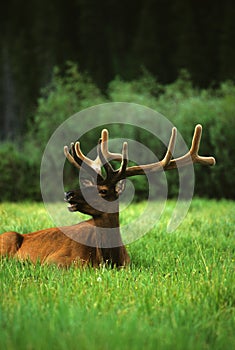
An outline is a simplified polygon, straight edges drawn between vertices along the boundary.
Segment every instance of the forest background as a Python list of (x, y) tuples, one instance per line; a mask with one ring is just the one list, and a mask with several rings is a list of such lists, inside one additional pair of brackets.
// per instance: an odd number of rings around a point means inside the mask
[[(201, 154), (214, 155), (217, 161), (216, 168), (209, 169), (196, 168), (196, 181), (195, 194), (200, 196), (235, 199), (234, 179), (235, 175), (235, 44), (235, 4), (232, 0), (216, 1), (181, 0), (175, 1), (168, 0), (110, 1), (78, 0), (23, 1), (10, 0), (3, 4), (0, 16), (0, 160), (0, 186), (1, 200), (41, 199), (39, 177), (41, 157), (49, 137), (62, 122), (75, 113), (87, 107), (106, 102), (133, 102), (147, 106), (165, 115), (179, 130), (189, 145), (195, 123), (202, 123), (204, 128)], [(149, 136), (143, 133), (139, 138), (160, 157), (164, 152), (164, 145), (152, 144)], [(169, 196), (177, 195), (177, 175), (171, 174), (169, 178)], [(145, 184), (143, 179), (136, 180), (137, 199), (143, 198)], [(97, 140), (97, 134), (89, 138), (90, 147), (94, 147)], [(139, 134), (136, 130), (136, 140)]]

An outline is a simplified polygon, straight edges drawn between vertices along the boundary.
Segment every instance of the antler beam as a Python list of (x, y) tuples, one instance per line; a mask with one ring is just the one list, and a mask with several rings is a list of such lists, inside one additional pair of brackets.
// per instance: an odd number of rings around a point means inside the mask
[(190, 151), (181, 157), (172, 160), (172, 155), (174, 150), (176, 139), (176, 135), (177, 131), (176, 128), (173, 128), (167, 151), (165, 157), (160, 161), (155, 163), (144, 165), (140, 165), (126, 168), (126, 177), (137, 175), (142, 175), (147, 174), (153, 172), (158, 172), (165, 171), (186, 166), (193, 163), (199, 163), (205, 165), (211, 165), (209, 166), (215, 165), (216, 162), (214, 157), (209, 157), (199, 156), (198, 153), (201, 137), (202, 131), (202, 127), (199, 123), (195, 128), (194, 134)]

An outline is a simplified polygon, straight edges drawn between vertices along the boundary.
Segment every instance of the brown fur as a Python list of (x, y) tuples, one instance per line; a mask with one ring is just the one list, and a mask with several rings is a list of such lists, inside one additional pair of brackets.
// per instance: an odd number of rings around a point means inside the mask
[[(38, 261), (43, 264), (55, 264), (61, 267), (68, 267), (72, 265), (79, 266), (90, 265), (97, 268), (100, 264), (107, 263), (118, 267), (127, 265), (130, 260), (127, 252), (125, 246), (122, 245), (118, 247), (110, 248), (100, 248), (95, 245), (97, 238), (97, 230), (93, 219), (70, 227), (66, 227), (62, 229), (52, 228), (23, 235), (15, 232), (7, 232), (0, 235), (0, 256), (7, 256), (16, 258), (22, 260), (29, 260), (35, 263)], [(84, 242), (84, 236), (87, 236), (87, 241), (93, 246), (88, 246), (78, 242), (80, 237), (81, 241)], [(121, 235), (120, 238), (120, 244), (121, 242)]]

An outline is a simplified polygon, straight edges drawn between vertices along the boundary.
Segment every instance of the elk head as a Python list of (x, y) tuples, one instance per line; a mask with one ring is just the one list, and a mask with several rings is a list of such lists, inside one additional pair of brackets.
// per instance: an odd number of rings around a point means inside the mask
[[(97, 149), (97, 158), (93, 161), (84, 155), (81, 150), (79, 141), (71, 144), (71, 155), (66, 145), (64, 149), (65, 153), (68, 160), (79, 169), (83, 168), (91, 177), (91, 180), (85, 179), (81, 179), (81, 187), (79, 190), (69, 191), (65, 193), (65, 200), (71, 205), (67, 208), (72, 212), (77, 211), (94, 216), (100, 215), (104, 212), (118, 212), (118, 198), (125, 188), (125, 178), (124, 174), (126, 170), (128, 160), (127, 157), (127, 142), (123, 143), (122, 154), (109, 152), (107, 143), (108, 141), (108, 132), (105, 128), (102, 132)], [(114, 170), (109, 160), (114, 160), (121, 161), (120, 169)], [(102, 174), (102, 168), (104, 169), (105, 175)]]
[[(86, 180), (82, 182), (82, 186), (80, 190), (66, 192), (65, 199), (70, 205), (68, 210), (73, 211), (79, 211), (94, 216), (101, 215), (102, 212), (113, 212), (118, 211), (118, 198), (125, 187), (125, 179), (132, 176), (171, 170), (172, 169), (186, 166), (192, 163), (199, 163), (205, 165), (214, 165), (216, 160), (212, 157), (204, 157), (198, 155), (202, 130), (202, 125), (196, 125), (191, 147), (188, 153), (179, 158), (173, 159), (172, 158), (176, 140), (176, 135), (177, 131), (175, 127), (173, 128), (168, 147), (164, 158), (159, 162), (143, 165), (127, 167), (128, 163), (128, 147), (127, 142), (123, 142), (122, 154), (116, 153), (111, 153), (108, 148), (108, 131), (105, 129), (103, 130), (98, 144), (97, 153), (97, 157), (94, 161), (85, 156), (81, 151), (79, 142), (71, 143), (71, 154), (67, 146), (64, 147), (64, 151), (67, 158), (73, 165), (79, 169), (83, 168), (86, 172), (90, 174), (93, 180), (92, 181)], [(120, 169), (114, 170), (109, 160), (121, 162)], [(102, 168), (104, 169), (105, 175), (102, 174)]]

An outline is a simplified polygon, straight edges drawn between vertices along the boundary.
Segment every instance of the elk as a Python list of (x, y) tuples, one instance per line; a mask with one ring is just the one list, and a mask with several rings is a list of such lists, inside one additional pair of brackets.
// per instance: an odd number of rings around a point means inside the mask
[[(65, 192), (65, 200), (68, 204), (69, 212), (81, 212), (89, 215), (93, 218), (74, 225), (61, 228), (50, 228), (27, 234), (22, 234), (15, 232), (7, 232), (0, 235), (0, 256), (5, 256), (17, 258), (21, 260), (29, 260), (34, 263), (38, 261), (42, 264), (55, 264), (62, 267), (67, 267), (74, 265), (79, 267), (88, 265), (96, 267), (106, 263), (118, 267), (125, 266), (130, 263), (130, 259), (121, 237), (119, 225), (119, 196), (125, 188), (125, 179), (137, 175), (142, 175), (164, 171), (186, 166), (191, 163), (199, 163), (205, 165), (214, 165), (216, 160), (212, 157), (201, 157), (198, 153), (202, 129), (201, 125), (196, 125), (190, 151), (178, 159), (172, 159), (173, 152), (176, 140), (176, 128), (173, 128), (166, 154), (162, 160), (152, 164), (128, 166), (128, 157), (127, 142), (123, 142), (122, 153), (111, 153), (108, 148), (108, 131), (103, 129), (97, 148), (97, 159), (91, 160), (82, 153), (79, 142), (71, 143), (71, 150), (65, 145), (64, 150), (65, 155), (71, 164), (80, 170), (84, 169), (91, 179), (85, 179), (82, 183), (80, 189)], [(115, 171), (110, 161), (120, 161), (120, 167)]]

